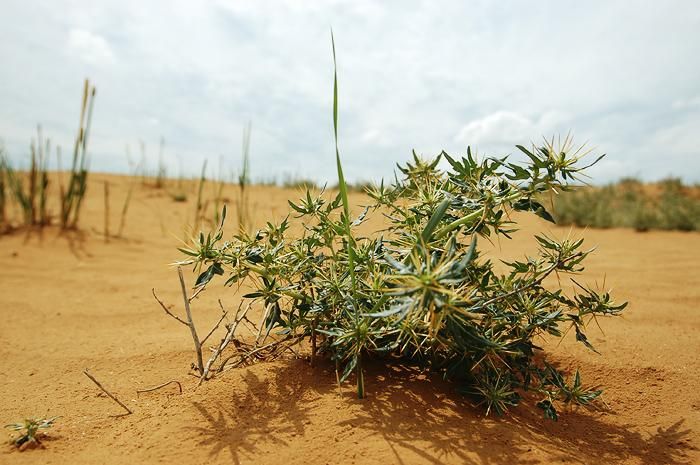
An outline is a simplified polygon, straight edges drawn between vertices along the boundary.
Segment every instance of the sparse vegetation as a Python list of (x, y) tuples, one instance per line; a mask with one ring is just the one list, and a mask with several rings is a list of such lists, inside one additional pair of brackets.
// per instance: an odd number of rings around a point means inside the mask
[[(41, 228), (51, 224), (53, 218), (48, 206), (49, 184), (49, 161), (51, 150), (50, 140), (44, 138), (41, 127), (37, 127), (37, 139), (31, 141), (29, 167), (26, 172), (14, 168), (5, 152), (0, 150), (0, 228), (4, 231), (10, 230), (18, 226)], [(78, 132), (75, 142), (73, 157), (67, 188), (64, 186), (60, 163), (60, 147), (57, 148), (59, 193), (58, 197), (60, 208), (59, 220), (62, 229), (77, 229), (82, 204), (87, 188), (88, 166), (88, 154), (87, 150), (95, 91), (86, 79), (84, 86)], [(9, 199), (13, 199), (21, 214), (21, 222), (12, 221), (8, 212)]]
[[(48, 140), (44, 141), (42, 134), (41, 127), (37, 127), (37, 139), (32, 141), (30, 148), (30, 164), (29, 171), (25, 173), (13, 169), (5, 153), (0, 153), (0, 168), (3, 172), (2, 189), (2, 203), (5, 204), (5, 183), (22, 213), (22, 225), (29, 227), (37, 226), (41, 227), (50, 224), (50, 218), (47, 208), (48, 168), (48, 155), (50, 151), (50, 144)], [(3, 214), (4, 222), (8, 220)]]
[(310, 190), (317, 189), (318, 187), (315, 181), (308, 179), (304, 179), (300, 177), (290, 176), (292, 175), (286, 175), (283, 179), (282, 183), (282, 187), (288, 189), (299, 189), (303, 190), (310, 189)]
[(11, 440), (12, 445), (22, 450), (29, 446), (40, 444), (40, 439), (42, 434), (41, 430), (45, 430), (51, 428), (58, 417), (54, 417), (52, 418), (30, 418), (20, 422), (6, 425), (6, 427), (17, 434)]
[(678, 179), (667, 179), (655, 184), (645, 184), (635, 179), (627, 178), (616, 183), (601, 187), (589, 187), (557, 196), (554, 203), (554, 215), (560, 224), (571, 224), (582, 227), (590, 226), (600, 228), (623, 227), (644, 231), (653, 229), (668, 230), (695, 231), (700, 229), (700, 190), (691, 186), (686, 186)]

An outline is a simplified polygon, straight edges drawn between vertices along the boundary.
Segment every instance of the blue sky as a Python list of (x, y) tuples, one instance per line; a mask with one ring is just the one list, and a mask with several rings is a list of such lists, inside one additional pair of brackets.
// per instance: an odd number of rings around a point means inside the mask
[(698, 183), (700, 175), (700, 1), (397, 1), (170, 1), (3, 1), (0, 19), (0, 138), (16, 163), (25, 158), (38, 122), (56, 145), (71, 147), (77, 123), (82, 79), (87, 76), (98, 86), (90, 150), (93, 170), (127, 172), (126, 145), (130, 146), (133, 160), (139, 158), (139, 140), (144, 142), (151, 169), (155, 168), (160, 138), (165, 139), (165, 157), (172, 175), (196, 173), (206, 157), (211, 175), (232, 173), (240, 164), (242, 128), (252, 120), (252, 170), (254, 178), (294, 176), (334, 182), (335, 172), (332, 133), (332, 63), (329, 28), (334, 27), (339, 62), (340, 144), (347, 178), (355, 181), (391, 176), (395, 163), (408, 159), (412, 149), (429, 157), (443, 150), (459, 156), (469, 144), (481, 153), (500, 156), (514, 151), (512, 146), (571, 131), (576, 140), (609, 155), (589, 173), (597, 183), (631, 175), (651, 180), (673, 175)]

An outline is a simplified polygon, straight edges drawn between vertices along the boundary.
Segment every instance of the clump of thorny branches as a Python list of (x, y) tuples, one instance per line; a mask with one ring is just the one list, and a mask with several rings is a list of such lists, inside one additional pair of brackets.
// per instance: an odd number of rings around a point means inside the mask
[[(618, 315), (627, 305), (614, 303), (609, 294), (575, 282), (573, 296), (546, 283), (547, 276), (577, 274), (590, 250), (582, 249), (583, 240), (557, 240), (544, 236), (536, 236), (540, 251), (524, 260), (505, 263), (509, 271), (499, 275), (492, 262), (479, 256), (478, 239), (499, 236), (510, 238), (517, 226), (509, 217), (511, 211), (531, 212), (551, 222), (552, 218), (538, 199), (545, 193), (568, 189), (582, 177), (584, 149), (575, 147), (570, 139), (545, 141), (541, 147), (516, 146), (526, 156), (524, 164), (512, 162), (505, 158), (476, 158), (468, 148), (466, 157), (454, 158), (445, 153), (427, 162), (414, 154), (413, 160), (399, 167), (395, 182), (367, 189), (370, 202), (359, 216), (352, 218), (337, 143), (337, 81), (335, 77), (333, 115), (339, 188), (337, 196), (308, 191), (299, 202), (289, 202), (295, 220), (303, 226), (303, 234), (289, 234), (290, 218), (251, 234), (242, 232), (225, 242), (221, 227), (180, 250), (188, 257), (180, 265), (192, 265), (199, 274), (196, 288), (201, 289), (218, 276), (224, 276), (226, 286), (248, 286), (254, 288), (241, 297), (247, 309), (256, 304), (264, 311), (259, 331), (276, 338), (272, 344), (289, 345), (306, 339), (311, 341), (312, 360), (319, 355), (335, 360), (340, 383), (353, 375), (359, 398), (365, 395), (363, 363), (371, 358), (393, 363), (417, 365), (440, 372), (485, 406), (486, 411), (501, 414), (518, 403), (526, 390), (540, 397), (537, 404), (548, 418), (556, 419), (559, 404), (589, 405), (598, 398), (602, 390), (583, 386), (578, 371), (570, 378), (549, 363), (534, 340), (541, 336), (563, 337), (570, 329), (578, 341), (595, 351), (584, 332), (588, 323), (600, 316)], [(371, 234), (362, 234), (359, 227), (373, 215), (383, 215), (386, 228)], [(253, 345), (241, 353), (250, 354), (263, 347), (258, 336)], [(439, 164), (443, 158), (449, 166), (444, 171)], [(226, 337), (233, 338), (232, 324)]]
[[(509, 218), (508, 211), (528, 211), (551, 221), (550, 215), (536, 199), (544, 192), (565, 189), (581, 174), (580, 157), (568, 139), (560, 145), (550, 142), (532, 151), (518, 146), (529, 158), (528, 164), (513, 164), (504, 159), (486, 158), (478, 162), (468, 150), (466, 158), (456, 159), (445, 153), (428, 162), (414, 155), (413, 160), (400, 168), (401, 177), (391, 186), (380, 185), (366, 191), (372, 201), (357, 218), (349, 218), (343, 188), (337, 196), (307, 193), (299, 202), (289, 202), (296, 219), (305, 226), (300, 237), (289, 237), (290, 218), (249, 235), (244, 232), (224, 242), (221, 227), (182, 250), (200, 274), (196, 284), (203, 287), (218, 275), (225, 275), (227, 287), (246, 283), (255, 289), (242, 296), (243, 301), (263, 307), (263, 332), (276, 334), (278, 343), (311, 339), (316, 352), (338, 362), (341, 382), (354, 374), (359, 397), (364, 396), (363, 359), (376, 358), (421, 365), (438, 371), (458, 383), (464, 391), (479, 397), (488, 411), (502, 412), (519, 402), (522, 391), (533, 391), (541, 396), (540, 406), (548, 417), (557, 419), (556, 403), (589, 405), (602, 391), (583, 387), (578, 372), (570, 380), (546, 361), (534, 339), (545, 334), (560, 338), (569, 328), (588, 349), (595, 350), (585, 335), (586, 323), (598, 316), (617, 315), (627, 304), (615, 304), (609, 295), (577, 283), (574, 296), (544, 284), (550, 274), (577, 274), (590, 250), (582, 249), (583, 239), (561, 241), (538, 235), (539, 253), (524, 260), (505, 263), (510, 271), (497, 275), (492, 261), (480, 259), (476, 238), (497, 235), (510, 238), (516, 226)], [(386, 217), (386, 228), (367, 237), (357, 230), (374, 213)], [(437, 165), (442, 157), (450, 164), (443, 172)]]

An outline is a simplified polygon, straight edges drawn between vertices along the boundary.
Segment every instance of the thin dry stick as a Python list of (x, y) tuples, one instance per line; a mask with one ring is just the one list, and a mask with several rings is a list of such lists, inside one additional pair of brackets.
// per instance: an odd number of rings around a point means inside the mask
[[(236, 313), (236, 318), (233, 324), (231, 324), (225, 337), (221, 342), (219, 346), (209, 359), (202, 373), (198, 386), (206, 379), (213, 364), (223, 351), (230, 343), (239, 324), (243, 321), (253, 302), (249, 302), (242, 314), (239, 317), (238, 313), (242, 304), (242, 301)], [(218, 302), (222, 305), (220, 301)]]
[(104, 234), (105, 242), (109, 242), (109, 184), (106, 180), (104, 183), (104, 205), (105, 209), (104, 222)]
[(266, 307), (261, 320), (257, 335), (256, 334), (255, 344), (257, 345), (261, 335), (263, 329), (265, 325), (265, 320), (266, 320), (272, 305), (273, 304), (268, 304)]
[(218, 321), (215, 325), (210, 331), (205, 338), (202, 339), (201, 344), (204, 345), (208, 339), (218, 328), (222, 322), (228, 314), (228, 312), (224, 310), (220, 300), (219, 299), (219, 303), (221, 307), (223, 312), (222, 315)]
[(314, 318), (311, 323), (311, 353), (310, 364), (312, 368), (315, 366), (315, 361), (317, 349), (316, 330), (315, 332), (317, 319)]
[(177, 384), (177, 385), (179, 389), (179, 393), (182, 394), (183, 391), (182, 386), (180, 382), (176, 380), (171, 380), (155, 387), (136, 390), (137, 394), (147, 392), (151, 392), (162, 388), (170, 384)]
[(339, 362), (340, 361), (336, 360), (335, 365), (335, 370), (336, 378), (338, 389), (338, 395), (342, 397), (342, 388), (340, 379), (339, 366)]
[(106, 394), (128, 412), (128, 414), (134, 413), (123, 403), (116, 397), (112, 394), (105, 388), (102, 385), (94, 376), (90, 374), (87, 368), (82, 372), (90, 379)]
[(187, 295), (187, 291), (181, 267), (177, 268), (182, 291), (184, 304), (188, 323), (192, 336), (195, 348), (197, 359), (197, 366), (200, 374), (204, 374), (204, 366), (201, 346), (192, 317), (190, 306), (190, 301)]
[(188, 323), (172, 313), (170, 311), (165, 305), (158, 297), (156, 294), (154, 289), (152, 289), (152, 293), (155, 299), (161, 306), (166, 313), (167, 314), (176, 320), (180, 323), (186, 326), (189, 326)]
[(196, 288), (193, 294), (189, 297), (189, 301), (192, 302), (201, 292), (205, 290), (206, 286), (207, 285), (200, 285), (200, 286)]
[[(264, 346), (258, 347), (246, 353), (240, 354), (235, 354), (227, 358), (221, 365), (218, 370), (219, 373), (226, 369), (230, 369), (238, 367), (248, 359), (258, 355), (259, 353), (269, 349), (273, 349), (272, 355), (273, 353), (275, 359), (280, 354), (291, 347), (291, 343), (294, 344), (304, 337), (304, 335), (299, 335), (295, 336), (289, 336), (283, 339), (269, 343)], [(226, 366), (229, 360), (236, 356), (241, 356), (240, 360), (228, 366)], [(282, 344), (291, 341), (290, 346), (283, 346)], [(281, 351), (274, 353), (280, 346), (283, 347)]]

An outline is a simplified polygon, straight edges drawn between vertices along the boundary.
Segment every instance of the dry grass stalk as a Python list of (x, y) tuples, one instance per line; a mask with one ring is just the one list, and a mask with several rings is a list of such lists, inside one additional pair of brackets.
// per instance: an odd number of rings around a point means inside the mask
[(104, 183), (104, 210), (105, 208), (104, 217), (104, 239), (106, 243), (109, 242), (109, 235), (110, 237), (109, 228), (109, 184), (106, 180)]

